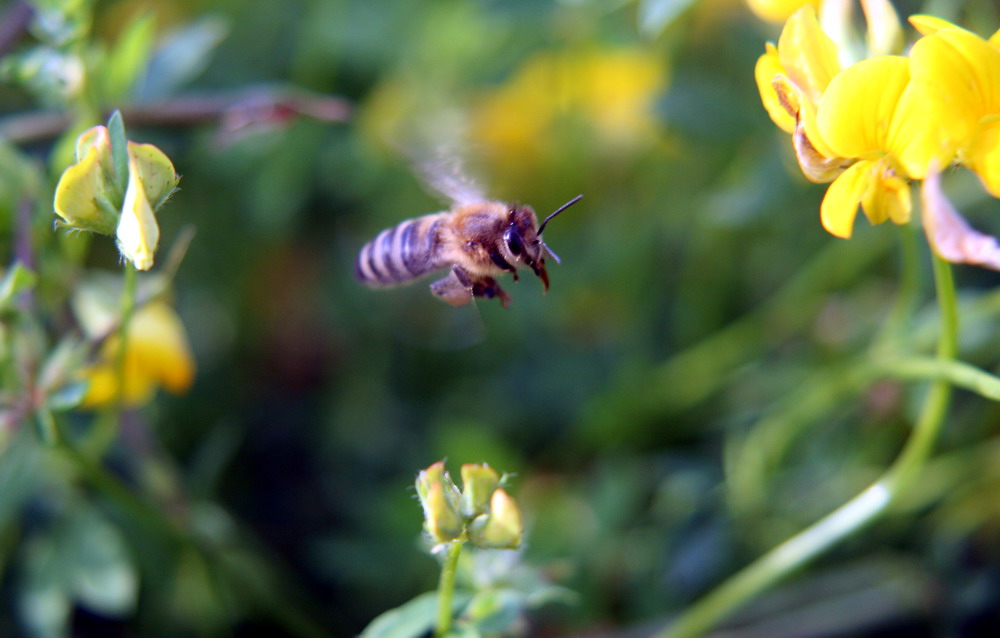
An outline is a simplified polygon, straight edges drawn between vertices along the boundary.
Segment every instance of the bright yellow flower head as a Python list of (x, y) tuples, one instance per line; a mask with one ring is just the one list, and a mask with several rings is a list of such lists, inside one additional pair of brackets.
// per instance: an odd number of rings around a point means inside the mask
[(937, 138), (934, 154), (943, 167), (954, 157), (975, 172), (992, 195), (1000, 197), (1000, 147), (997, 143), (1000, 114), (1000, 49), (977, 35), (938, 19), (922, 16), (913, 21), (926, 34), (914, 45), (911, 52), (911, 70), (915, 89), (933, 112)]
[(882, 56), (862, 61), (843, 71), (831, 82), (818, 107), (817, 122), (820, 135), (838, 156), (858, 160), (831, 184), (821, 208), (821, 219), (825, 228), (834, 235), (847, 238), (851, 235), (854, 218), (859, 204), (873, 225), (888, 220), (901, 224), (908, 221), (911, 213), (910, 178), (923, 178), (929, 159), (927, 132), (933, 129), (929, 114), (911, 90), (908, 59), (898, 56)]
[[(122, 401), (126, 406), (138, 406), (147, 403), (153, 396), (157, 388), (161, 387), (175, 394), (186, 391), (193, 382), (195, 370), (194, 360), (189, 348), (185, 330), (175, 312), (165, 302), (153, 301), (136, 310), (129, 325), (126, 345), (124, 379)], [(102, 346), (97, 363), (84, 370), (84, 376), (89, 382), (89, 388), (81, 407), (96, 408), (112, 404), (118, 400), (119, 386), (118, 354), (119, 348), (117, 336), (111, 336)]]

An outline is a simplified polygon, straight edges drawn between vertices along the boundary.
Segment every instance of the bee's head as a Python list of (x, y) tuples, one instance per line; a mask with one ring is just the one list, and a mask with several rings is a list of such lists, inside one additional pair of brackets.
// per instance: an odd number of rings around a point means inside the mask
[(549, 221), (564, 210), (581, 199), (580, 195), (565, 204), (549, 216), (539, 225), (534, 211), (529, 206), (511, 208), (503, 237), (503, 242), (511, 260), (515, 263), (520, 263), (530, 268), (542, 281), (547, 292), (549, 281), (544, 262), (547, 255), (559, 262), (559, 257), (542, 241), (542, 232)]

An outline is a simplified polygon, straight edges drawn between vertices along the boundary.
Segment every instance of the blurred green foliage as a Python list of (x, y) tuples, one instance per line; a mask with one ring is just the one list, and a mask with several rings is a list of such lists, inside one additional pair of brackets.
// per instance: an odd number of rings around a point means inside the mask
[[(265, 0), (47, 2), (18, 38), (8, 42), (0, 100), (0, 243), (6, 265), (18, 258), (35, 273), (34, 297), (53, 313), (12, 342), (15, 270), (0, 287), (4, 344), (50, 343), (74, 327), (63, 301), (83, 272), (119, 269), (113, 242), (52, 231), (51, 191), (79, 130), (103, 122), (105, 109), (122, 108), (131, 138), (161, 147), (182, 175), (181, 189), (160, 216), (162, 255), (190, 224), (197, 233), (173, 282), (173, 296), (199, 364), (192, 391), (127, 413), (120, 435), (101, 463), (50, 454), (38, 423), (6, 420), (0, 472), (0, 635), (354, 635), (380, 614), (434, 588), (438, 569), (419, 544), (421, 519), (411, 480), (432, 461), (485, 462), (509, 474), (528, 529), (522, 561), (576, 596), (542, 607), (529, 620), (533, 635), (653, 630), (734, 571), (857, 493), (892, 461), (907, 435), (925, 385), (865, 375), (867, 362), (893, 349), (930, 354), (936, 331), (927, 251), (912, 228), (860, 227), (850, 243), (830, 238), (817, 221), (822, 190), (801, 179), (788, 143), (760, 107), (752, 66), (778, 28), (761, 23), (736, 0), (671, 3), (588, 0), (537, 1)], [(741, 615), (749, 633), (808, 635), (985, 635), (1000, 628), (1000, 408), (961, 392), (948, 419), (941, 450), (903, 506)], [(421, 183), (421, 162), (458, 154), (491, 197), (530, 204), (543, 215), (580, 192), (586, 197), (546, 229), (546, 240), (560, 256), (548, 295), (531, 276), (505, 286), (514, 299), (509, 310), (487, 300), (456, 310), (431, 297), (424, 282), (390, 291), (367, 290), (351, 276), (356, 251), (385, 226), (448, 206)], [(996, 274), (960, 269), (962, 358), (989, 371), (998, 365)], [(251, 98), (191, 119), (156, 117), (154, 109), (179, 97), (260, 96), (293, 89), (347, 100), (349, 119), (266, 108)], [(957, 177), (947, 188), (978, 226), (996, 234), (995, 205), (973, 181)], [(988, 35), (1000, 24), (992, 2), (969, 0), (956, 18)], [(66, 97), (77, 63), (103, 71), (86, 86), (89, 98)], [(55, 113), (68, 118), (49, 134), (36, 135), (27, 126)], [(93, 414), (61, 416), (72, 433), (93, 428)], [(630, 59), (603, 85), (601, 65), (624, 54)], [(625, 127), (601, 118), (620, 107)], [(902, 14), (921, 9), (917, 2), (898, 2)], [(594, 87), (578, 95), (558, 82)], [(163, 530), (157, 512), (180, 526)], [(19, 389), (5, 377), (4, 398)]]

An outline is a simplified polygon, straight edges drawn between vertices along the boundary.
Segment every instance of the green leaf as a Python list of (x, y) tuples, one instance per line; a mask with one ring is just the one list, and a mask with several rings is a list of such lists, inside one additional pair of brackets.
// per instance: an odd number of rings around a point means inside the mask
[(0, 281), (0, 310), (5, 310), (9, 308), (16, 296), (20, 293), (33, 287), (37, 280), (36, 275), (17, 261), (11, 268), (9, 268)]
[(21, 569), (22, 581), (18, 590), (18, 609), (21, 621), (30, 637), (34, 638), (64, 638), (67, 634), (71, 604), (64, 587), (65, 572), (57, 546), (49, 537), (36, 537), (25, 545)]
[(203, 71), (211, 59), (211, 53), (228, 34), (228, 26), (226, 21), (218, 17), (210, 16), (199, 20), (167, 37), (152, 57), (145, 76), (136, 88), (135, 94), (138, 101), (146, 102), (157, 99), (161, 99), (174, 93), (181, 87)]
[(693, 5), (694, 0), (640, 0), (637, 15), (639, 30), (645, 37), (656, 37), (672, 24), (683, 12)]
[[(436, 620), (438, 599), (437, 592), (428, 592), (413, 599), (401, 606), (383, 613), (374, 619), (361, 634), (361, 638), (417, 638), (425, 635), (433, 629)], [(457, 612), (468, 603), (470, 596), (456, 591), (453, 600), (453, 612)]]
[(95, 509), (86, 507), (75, 517), (64, 542), (70, 554), (66, 557), (71, 567), (69, 573), (69, 587), (75, 599), (88, 608), (101, 614), (112, 616), (122, 616), (134, 610), (138, 592), (138, 574), (126, 550), (124, 541), (118, 530)]
[(124, 123), (120, 112), (116, 109), (109, 118), (107, 126), (111, 140), (112, 156), (115, 173), (116, 185), (120, 188), (120, 192), (124, 194), (128, 180), (128, 156), (127, 141)]
[(112, 103), (123, 101), (129, 97), (138, 79), (149, 63), (155, 41), (155, 26), (154, 13), (138, 14), (125, 28), (110, 52), (103, 71), (106, 101)]
[(50, 410), (59, 412), (73, 409), (80, 405), (86, 395), (89, 385), (85, 380), (79, 382), (69, 383), (48, 394), (46, 401), (46, 408)]
[(505, 633), (513, 627), (525, 606), (525, 597), (520, 593), (511, 589), (495, 589), (479, 592), (471, 601), (465, 614), (468, 621), (474, 625), (480, 633), (488, 635)]

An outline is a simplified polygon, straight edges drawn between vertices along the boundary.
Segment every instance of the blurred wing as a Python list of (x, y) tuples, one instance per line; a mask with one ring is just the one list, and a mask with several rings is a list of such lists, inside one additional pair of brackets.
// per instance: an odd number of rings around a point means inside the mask
[(485, 201), (487, 197), (480, 186), (466, 174), (464, 163), (459, 152), (453, 148), (439, 148), (437, 152), (429, 154), (429, 159), (425, 159), (417, 163), (418, 172), (427, 186), (436, 193), (443, 195), (456, 204), (461, 205)]

